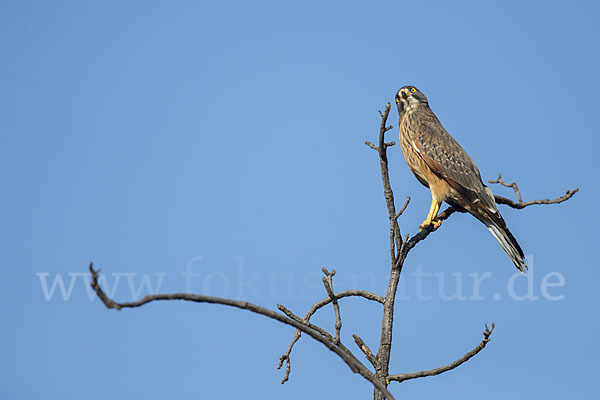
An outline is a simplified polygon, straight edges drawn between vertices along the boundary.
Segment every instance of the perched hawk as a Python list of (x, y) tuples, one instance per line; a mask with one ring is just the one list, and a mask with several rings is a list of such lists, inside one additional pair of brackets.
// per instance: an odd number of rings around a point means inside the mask
[(422, 229), (429, 225), (436, 229), (441, 223), (437, 216), (441, 203), (445, 201), (460, 211), (469, 213), (485, 224), (511, 259), (519, 271), (523, 273), (527, 269), (522, 249), (507, 227), (498, 210), (491, 190), (482, 182), (478, 168), (465, 151), (444, 128), (429, 106), (426, 96), (413, 86), (404, 86), (397, 93), (395, 97), (399, 114), (399, 133), (402, 152), (408, 166), (422, 184), (430, 188), (432, 196), (432, 203), (427, 217), (420, 227)]

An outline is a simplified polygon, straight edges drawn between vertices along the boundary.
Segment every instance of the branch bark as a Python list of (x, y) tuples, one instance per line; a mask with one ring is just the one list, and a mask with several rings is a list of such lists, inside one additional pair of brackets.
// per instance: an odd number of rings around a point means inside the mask
[(370, 349), (358, 335), (354, 334), (353, 337), (355, 341), (356, 344), (359, 348), (364, 354), (368, 360), (373, 366), (376, 370), (378, 367), (378, 361)]
[(506, 187), (512, 188), (518, 198), (516, 202), (510, 199), (501, 196), (495, 195), (495, 203), (507, 205), (516, 209), (521, 209), (533, 205), (540, 205), (559, 204), (568, 200), (572, 197), (579, 191), (579, 187), (574, 189), (566, 191), (565, 195), (552, 199), (542, 199), (523, 202), (520, 191), (516, 182), (510, 184), (502, 180), (500, 172), (497, 179), (487, 181), (491, 184), (500, 184)]
[(325, 275), (322, 279), (324, 286), (329, 297), (333, 305), (336, 320), (335, 325), (335, 333), (334, 344), (338, 344), (340, 341), (340, 333), (342, 325), (339, 304), (333, 290), (333, 283), (332, 279), (335, 274), (335, 269), (330, 272), (323, 266), (322, 271)]
[(322, 333), (322, 329), (316, 330), (314, 326), (310, 326), (299, 318), (291, 318), (266, 308), (247, 302), (218, 297), (185, 293), (165, 294), (147, 295), (139, 301), (120, 303), (113, 300), (103, 291), (98, 281), (98, 271), (94, 270), (93, 263), (90, 263), (89, 269), (92, 276), (91, 282), (91, 286), (107, 308), (112, 309), (120, 310), (124, 308), (137, 308), (154, 301), (173, 300), (181, 300), (202, 303), (219, 304), (240, 309), (249, 311), (272, 319), (287, 325), (292, 326), (307, 334), (322, 344), (341, 358), (354, 373), (358, 373), (370, 382), (379, 390), (383, 392), (385, 396), (388, 400), (394, 399), (385, 386), (349, 351), (345, 348), (334, 344), (330, 335), (328, 337)]
[[(281, 368), (284, 362), (286, 362), (286, 372), (281, 382), (283, 385), (289, 378), (291, 367), (290, 355), (296, 342), (300, 339), (302, 330), (297, 329), (285, 353), (281, 357), (277, 369)], [(354, 296), (357, 297), (362, 297), (368, 300), (383, 304), (385, 300), (383, 297), (373, 293), (361, 290), (348, 290), (334, 294), (337, 299)], [(316, 313), (316, 311), (332, 302), (330, 296), (316, 303), (308, 310), (303, 319), (303, 320), (308, 322), (312, 316)]]
[[(389, 366), (391, 351), (394, 310), (395, 299), (404, 259), (401, 252), (405, 247), (397, 220), (407, 207), (409, 201), (408, 197), (400, 212), (396, 213), (394, 197), (389, 178), (387, 148), (391, 145), (385, 142), (385, 133), (390, 130), (392, 126), (386, 126), (391, 106), (388, 102), (382, 114), (380, 110), (381, 121), (379, 132), (379, 146), (375, 146), (369, 142), (365, 143), (377, 151), (380, 159), (380, 167), (384, 190), (384, 195), (388, 211), (388, 216), (390, 227), (389, 239), (390, 245), (391, 273), (385, 298), (384, 308), (382, 317), (380, 345), (376, 355), (375, 375), (381, 384), (387, 385), (386, 377), (389, 373)], [(374, 395), (375, 400), (382, 400), (385, 395), (375, 388)]]
[(388, 381), (393, 381), (402, 382), (407, 380), (438, 375), (456, 368), (469, 360), (485, 348), (494, 329), (495, 325), (493, 322), (490, 329), (486, 323), (485, 327), (485, 331), (483, 332), (484, 338), (478, 346), (457, 360), (438, 368), (430, 370), (426, 370), (410, 373), (391, 375), (387, 377)]

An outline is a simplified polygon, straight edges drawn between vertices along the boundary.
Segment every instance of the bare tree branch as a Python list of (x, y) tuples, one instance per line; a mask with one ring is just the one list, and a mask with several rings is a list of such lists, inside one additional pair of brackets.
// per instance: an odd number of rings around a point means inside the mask
[(286, 362), (286, 370), (284, 376), (284, 377), (281, 382), (281, 384), (284, 384), (289, 378), (289, 377), (291, 370), (291, 363), (290, 354), (292, 346), (292, 344), (291, 343), (287, 353), (287, 354), (281, 356), (279, 365), (278, 365), (277, 369), (280, 369), (284, 361)]
[[(576, 187), (574, 190), (568, 191), (564, 195), (554, 199), (547, 199), (533, 200), (525, 202), (520, 201), (516, 202), (510, 199), (501, 196), (495, 195), (495, 200), (497, 204), (503, 204), (516, 209), (522, 209), (529, 206), (534, 205), (558, 204), (568, 200), (576, 193), (580, 190)], [(431, 225), (426, 227), (421, 231), (413, 236), (403, 248), (403, 251), (400, 256), (405, 258), (408, 253), (415, 245), (429, 236), (435, 229)], [(437, 216), (441, 220), (447, 219), (456, 211), (453, 207), (449, 207)], [(500, 182), (505, 186), (516, 188), (516, 183), (508, 184), (504, 182)], [(515, 190), (519, 199), (521, 196), (517, 187)], [(496, 183), (496, 181), (488, 181), (491, 183)]]
[(369, 348), (364, 342), (358, 335), (354, 334), (353, 337), (357, 345), (365, 355), (368, 360), (369, 361), (370, 361), (374, 368), (377, 369), (378, 367), (378, 361)]
[(120, 303), (116, 302), (106, 295), (98, 283), (98, 271), (93, 269), (93, 263), (90, 263), (89, 269), (92, 276), (91, 286), (107, 308), (112, 309), (120, 310), (124, 308), (137, 308), (154, 301), (167, 300), (181, 300), (202, 303), (219, 304), (253, 312), (278, 321), (296, 328), (307, 334), (322, 344), (341, 358), (353, 372), (358, 373), (373, 384), (378, 390), (383, 392), (388, 400), (393, 400), (393, 396), (389, 392), (385, 386), (350, 352), (346, 349), (334, 344), (331, 340), (318, 331), (297, 320), (257, 305), (247, 302), (217, 297), (185, 293), (147, 295), (139, 301)]
[[(354, 355), (347, 347), (344, 346), (338, 338), (336, 344), (336, 339), (325, 330), (301, 318), (282, 305), (278, 304), (277, 306), (279, 310), (283, 312), (287, 316), (293, 320), (307, 326), (307, 327), (316, 331), (340, 348), (342, 351), (346, 353), (348, 357), (357, 362), (357, 364), (364, 366)], [(358, 369), (352, 371), (356, 373), (361, 373)]]
[[(389, 365), (391, 350), (394, 309), (395, 299), (403, 263), (400, 251), (405, 245), (402, 239), (399, 225), (397, 220), (399, 216), (396, 212), (393, 192), (390, 183), (388, 166), (387, 149), (388, 146), (385, 141), (385, 133), (391, 129), (391, 126), (386, 126), (391, 107), (390, 103), (387, 103), (383, 113), (380, 111), (381, 120), (379, 132), (379, 146), (376, 147), (367, 142), (368, 147), (375, 148), (378, 153), (380, 160), (380, 166), (386, 204), (388, 209), (388, 216), (390, 227), (389, 239), (391, 266), (390, 277), (386, 293), (382, 318), (382, 324), (380, 344), (377, 353), (375, 357), (377, 361), (375, 374), (377, 379), (383, 384), (387, 384), (386, 378), (389, 373)], [(381, 400), (384, 394), (375, 389), (374, 394), (375, 400)], [(403, 212), (409, 201), (408, 198), (399, 215)]]
[(522, 209), (529, 206), (534, 205), (538, 205), (559, 204), (571, 198), (576, 193), (580, 190), (576, 188), (572, 190), (568, 190), (564, 195), (554, 199), (545, 199), (533, 200), (525, 202), (516, 202), (510, 199), (501, 196), (495, 195), (495, 199), (496, 203), (501, 204), (507, 205), (513, 208), (518, 209)]
[[(281, 357), (277, 369), (279, 369), (283, 366), (283, 362), (286, 362), (286, 372), (282, 380), (281, 384), (284, 384), (289, 378), (291, 368), (290, 363), (290, 355), (296, 342), (301, 338), (301, 330), (297, 329), (285, 353)], [(384, 302), (384, 298), (376, 294), (361, 290), (348, 290), (334, 294), (337, 299), (354, 296), (356, 297), (360, 297), (383, 304)], [(331, 302), (331, 298), (328, 297), (316, 303), (308, 310), (303, 319), (303, 320), (308, 321), (316, 312), (318, 310)]]
[(284, 306), (278, 303), (277, 308), (291, 319), (300, 323), (311, 329), (316, 331), (329, 340), (329, 341), (334, 342), (334, 338), (325, 330), (322, 328), (302, 319)]
[[(277, 307), (281, 311), (287, 316), (295, 321), (307, 326), (308, 328), (313, 329), (318, 332), (323, 336), (333, 343), (335, 340), (335, 338), (323, 329), (299, 317), (282, 305), (279, 304)], [(362, 365), (350, 350), (341, 343), (339, 340), (336, 345), (350, 357), (354, 360), (358, 361), (358, 364)], [(358, 373), (359, 371), (357, 370), (352, 372)]]
[(492, 323), (489, 329), (486, 323), (485, 327), (485, 331), (483, 332), (484, 338), (478, 346), (457, 360), (444, 366), (430, 370), (425, 370), (412, 373), (393, 375), (387, 377), (388, 381), (393, 381), (402, 382), (407, 380), (438, 375), (456, 368), (470, 359), (486, 347), (487, 343), (490, 341), (490, 337), (496, 324)]
[(379, 111), (381, 118), (379, 133), (379, 147), (368, 141), (364, 143), (379, 153), (380, 161), (381, 174), (384, 188), (384, 194), (388, 211), (390, 223), (390, 251), (393, 265), (395, 264), (396, 256), (396, 249), (399, 249), (401, 245), (401, 238), (400, 229), (396, 217), (394, 197), (389, 178), (389, 174), (387, 154), (387, 148), (395, 144), (395, 142), (385, 143), (385, 133), (393, 128), (390, 126), (386, 126), (391, 107), (390, 103), (387, 103), (383, 113)]
[(404, 212), (409, 204), (411, 200), (411, 199), (408, 195), (406, 199), (406, 200), (400, 211), (397, 213), (395, 219), (397, 220)]
[(487, 181), (491, 184), (500, 184), (506, 187), (509, 187), (513, 189), (518, 199), (518, 203), (522, 203), (522, 197), (516, 182), (514, 182), (510, 184), (502, 180), (501, 175), (499, 172), (497, 180), (489, 180)]
[(564, 195), (554, 199), (546, 199), (534, 200), (523, 202), (522, 197), (516, 182), (509, 184), (502, 180), (500, 172), (497, 179), (487, 181), (491, 184), (500, 184), (506, 187), (509, 187), (513, 189), (517, 197), (518, 201), (514, 201), (510, 199), (501, 196), (495, 195), (495, 203), (507, 205), (516, 209), (521, 209), (533, 205), (538, 205), (559, 204), (570, 199), (573, 195), (579, 191), (579, 187), (572, 190), (567, 190)]
[(366, 141), (365, 144), (376, 151), (379, 151), (378, 147), (374, 145), (374, 144), (369, 141)]
[(342, 325), (340, 313), (339, 304), (333, 290), (332, 278), (335, 274), (335, 269), (330, 272), (323, 266), (322, 271), (325, 275), (322, 279), (324, 285), (327, 293), (330, 298), (333, 305), (335, 315), (336, 319), (335, 326), (335, 333), (334, 344), (338, 344), (340, 341), (340, 333)]

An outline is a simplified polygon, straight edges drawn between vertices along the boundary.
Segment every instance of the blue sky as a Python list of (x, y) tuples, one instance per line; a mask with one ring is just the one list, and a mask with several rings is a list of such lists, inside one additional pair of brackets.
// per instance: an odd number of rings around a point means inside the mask
[[(4, 1), (0, 3), (0, 153), (1, 198), (0, 263), (3, 272), (0, 389), (1, 398), (25, 399), (45, 397), (69, 399), (197, 397), (243, 398), (371, 397), (372, 388), (319, 344), (303, 337), (293, 352), (291, 381), (280, 386), (283, 373), (274, 369), (294, 331), (265, 318), (217, 306), (177, 303), (153, 304), (140, 309), (115, 312), (90, 299), (86, 284), (87, 263), (94, 260), (118, 300), (127, 301), (151, 288), (163, 292), (190, 291), (243, 299), (273, 308), (280, 302), (300, 314), (324, 295), (319, 276), (321, 266), (336, 269), (335, 289), (364, 288), (384, 294), (388, 272), (387, 224), (377, 157), (363, 142), (377, 139), (379, 111), (405, 83), (419, 86), (442, 122), (476, 161), (486, 181), (501, 172), (507, 181), (518, 181), (525, 200), (561, 196), (567, 189), (579, 187), (582, 191), (564, 205), (500, 210), (534, 266), (527, 278), (511, 279), (516, 270), (487, 230), (469, 215), (455, 215), (437, 232), (412, 251), (405, 265), (402, 297), (397, 306), (391, 369), (393, 374), (437, 367), (462, 355), (480, 341), (484, 323), (494, 321), (498, 325), (488, 348), (467, 364), (445, 375), (389, 386), (397, 398), (434, 398), (441, 395), (473, 399), (593, 397), (599, 350), (593, 333), (600, 327), (595, 291), (600, 274), (594, 247), (597, 145), (599, 5), (590, 1), (466, 2), (348, 1), (312, 2)], [(397, 147), (390, 148), (390, 177), (399, 203), (408, 194), (414, 199), (400, 222), (403, 232), (415, 233), (427, 213), (431, 195), (411, 175)], [(353, 299), (341, 301), (342, 339), (351, 349), (353, 332), (376, 348), (381, 313), (376, 305)], [(324, 308), (314, 321), (333, 328), (332, 310)], [(397, 115), (391, 112), (389, 139), (396, 138)], [(474, 294), (473, 280), (485, 275), (479, 297)], [(463, 299), (443, 297), (456, 292), (458, 281)], [(494, 192), (510, 196), (509, 189), (493, 187)], [(187, 284), (185, 270), (195, 274)]]

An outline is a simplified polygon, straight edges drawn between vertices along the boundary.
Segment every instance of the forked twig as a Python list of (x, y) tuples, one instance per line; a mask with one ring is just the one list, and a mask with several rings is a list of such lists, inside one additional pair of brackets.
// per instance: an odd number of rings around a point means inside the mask
[(506, 187), (509, 187), (513, 189), (518, 199), (518, 203), (522, 203), (522, 197), (517, 184), (518, 183), (514, 182), (510, 184), (502, 180), (501, 175), (499, 172), (497, 180), (489, 180), (487, 181), (491, 184), (500, 184)]
[[(300, 338), (302, 331), (297, 329), (285, 353), (281, 357), (277, 369), (282, 367), (284, 362), (286, 362), (286, 372), (281, 382), (283, 385), (289, 378), (291, 368), (290, 363), (290, 355), (294, 346)], [(348, 290), (334, 294), (338, 300), (347, 297), (359, 297), (382, 304), (384, 303), (384, 298), (376, 294), (362, 290)], [(327, 297), (314, 304), (311, 307), (304, 316), (303, 320), (307, 321), (321, 308), (332, 302), (331, 297)]]

